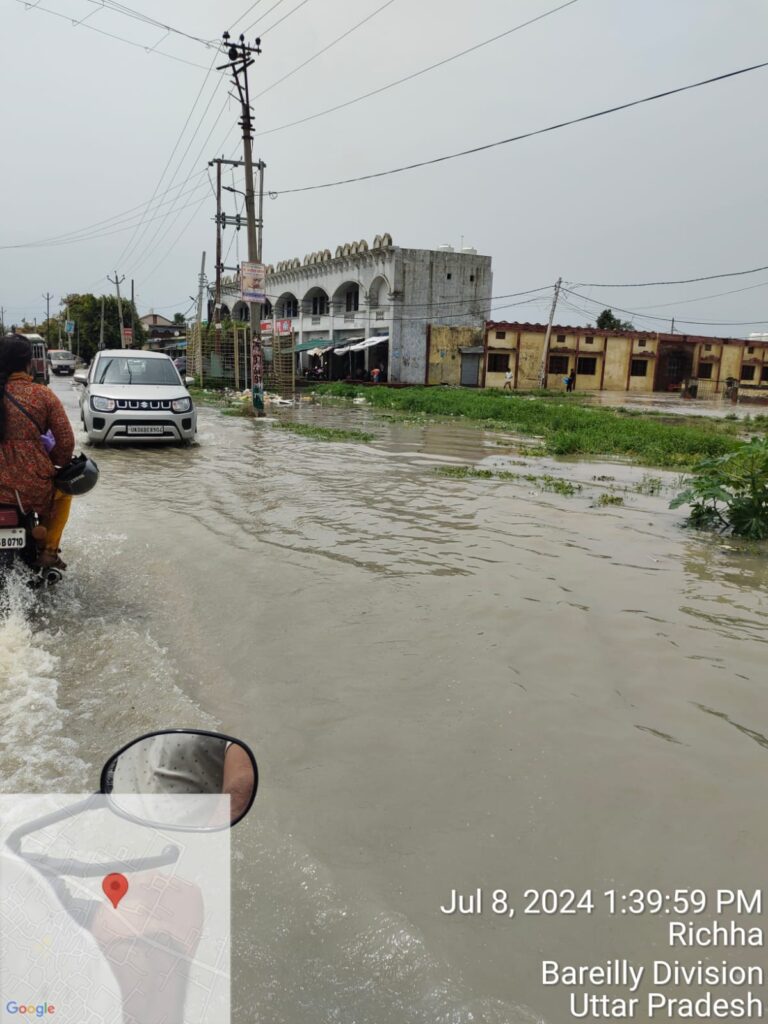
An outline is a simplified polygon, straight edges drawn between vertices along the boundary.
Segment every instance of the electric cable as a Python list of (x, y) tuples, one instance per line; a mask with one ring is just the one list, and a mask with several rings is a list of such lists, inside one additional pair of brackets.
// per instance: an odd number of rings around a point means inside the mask
[(155, 48), (150, 48), (145, 45), (88, 24), (81, 22), (73, 25), (72, 20), (68, 15), (50, 9), (39, 4), (31, 5), (22, 0), (17, 0), (18, 3), (24, 4), (27, 10), (39, 10), (67, 21), (71, 27), (82, 27), (113, 39), (143, 50), (147, 53), (156, 54), (186, 65), (206, 70), (206, 66), (168, 53)]
[[(135, 272), (145, 261), (151, 251), (154, 244), (160, 235), (167, 220), (174, 212), (172, 206), (166, 213), (163, 221), (156, 229), (139, 256), (136, 255), (139, 250), (142, 238), (146, 237), (146, 232), (142, 232), (131, 250), (133, 262), (131, 266)], [(207, 105), (201, 116), (196, 128), (190, 137), (185, 150), (181, 157), (171, 180), (173, 181), (181, 169), (197, 136), (203, 124), (220, 85), (222, 80), (220, 79), (210, 97)], [(182, 188), (186, 186), (193, 174), (192, 168), (198, 165), (209, 140), (213, 134), (226, 108), (228, 97), (227, 97), (221, 110), (214, 120), (211, 128), (196, 158), (191, 162), (189, 171), (183, 183)], [(177, 213), (172, 224), (179, 218)], [(125, 258), (129, 258), (127, 253)]]
[(265, 35), (294, 14), (307, 3), (310, 1), (308, 0), (301, 0), (301, 2), (294, 8), (281, 17), (266, 29), (259, 34), (262, 39)]
[(295, 188), (271, 190), (270, 195), (275, 196), (308, 192), (381, 178), (428, 166), (434, 165), (549, 133), (577, 124), (583, 123), (654, 101), (768, 67), (767, 61), (644, 97), (539, 129), (439, 157), (425, 160), (382, 171), (371, 173), (350, 178)]
[(175, 34), (192, 41), (204, 44), (208, 49), (212, 45), (216, 45), (213, 41), (204, 39), (156, 20), (150, 16), (142, 13), (113, 0), (88, 0), (89, 3), (96, 5), (97, 9), (96, 13), (105, 10), (124, 15), (130, 18), (163, 30), (168, 34)]
[(300, 125), (355, 104), (419, 77), (469, 54), (554, 14), (570, 6), (580, 0), (567, 0), (567, 2), (492, 37), (428, 66), (354, 98), (321, 111), (282, 125), (256, 133), (256, 137), (270, 134)]
[[(136, 211), (142, 210), (147, 204), (143, 203), (137, 206), (90, 225), (63, 234), (29, 242), (11, 243), (0, 245), (0, 251), (17, 249), (40, 248), (82, 240), (82, 236), (86, 234), (93, 238), (103, 237), (111, 233), (110, 231), (99, 232), (93, 230), (100, 227), (112, 228), (127, 221), (131, 222), (139, 215)], [(186, 192), (180, 192), (177, 199), (194, 194), (200, 187), (201, 183)], [(171, 191), (177, 191), (183, 186), (179, 185), (160, 194), (161, 197)], [(174, 201), (166, 198), (164, 202), (158, 203), (155, 209)], [(127, 230), (133, 227), (132, 223), (122, 230)], [(206, 172), (201, 171), (195, 177), (200, 176)]]
[(387, 0), (359, 22), (355, 24), (311, 56), (255, 95), (254, 99), (258, 99), (301, 70), (349, 36), (393, 4), (397, 0)]
[[(152, 196), (147, 204), (145, 213), (148, 213), (151, 207), (175, 156), (194, 113), (200, 101), (213, 70), (217, 57), (215, 53), (183, 126), (177, 138), (172, 151), (159, 178)], [(132, 248), (136, 235), (135, 233), (129, 240), (114, 266), (119, 266)], [(218, 87), (218, 82), (213, 91), (214, 96)], [(136, 233), (140, 230), (137, 225)], [(175, 175), (171, 180), (175, 179)]]
[[(598, 299), (593, 299), (564, 287), (561, 289), (568, 294), (594, 305), (614, 310), (643, 319), (664, 322), (668, 322), (671, 317), (662, 317), (645, 314), (613, 305)], [(748, 321), (721, 321), (683, 320), (676, 317), (674, 322), (694, 326), (747, 326), (767, 323), (768, 319)]]

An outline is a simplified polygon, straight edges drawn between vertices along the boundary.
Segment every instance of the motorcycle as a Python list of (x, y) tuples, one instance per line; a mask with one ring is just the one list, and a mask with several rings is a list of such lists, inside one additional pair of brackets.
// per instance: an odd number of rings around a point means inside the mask
[(61, 581), (63, 576), (59, 569), (51, 567), (44, 568), (34, 565), (45, 543), (46, 531), (35, 512), (24, 510), (20, 502), (15, 505), (0, 504), (0, 580), (10, 568), (19, 562), (27, 567), (32, 574), (28, 584), (33, 588), (50, 587)]
[[(104, 807), (121, 818), (164, 833), (214, 832), (233, 827), (249, 813), (258, 789), (258, 766), (252, 751), (243, 741), (227, 735), (204, 730), (174, 729), (147, 734), (126, 744), (108, 759), (102, 770), (99, 792), (70, 806), (53, 811), (11, 831), (5, 843), (13, 855), (44, 878), (71, 919), (95, 941), (117, 982), (121, 998), (123, 1024), (183, 1024), (193, 958), (203, 929), (202, 896), (197, 887), (156, 870), (176, 864), (183, 850), (175, 844), (166, 845), (161, 852), (140, 858), (90, 864), (33, 851), (37, 843), (24, 847), (24, 839), (54, 824)], [(104, 892), (110, 902), (130, 888), (133, 904), (125, 922), (103, 903), (72, 895), (63, 876), (82, 878), (104, 876)], [(145, 922), (139, 935), (129, 918)]]

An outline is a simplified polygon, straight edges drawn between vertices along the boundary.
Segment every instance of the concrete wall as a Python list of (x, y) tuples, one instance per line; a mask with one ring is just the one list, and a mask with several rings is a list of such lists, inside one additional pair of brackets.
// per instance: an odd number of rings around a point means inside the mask
[(456, 386), (460, 385), (461, 361), (461, 349), (483, 344), (483, 332), (481, 328), (467, 327), (454, 327), (434, 325), (429, 332), (429, 362), (427, 383), (431, 385), (449, 385)]
[(501, 329), (487, 331), (487, 364), (485, 386), (492, 388), (503, 388), (506, 378), (506, 370), (502, 369), (497, 371), (491, 371), (491, 356), (506, 358), (507, 367), (513, 372), (513, 388), (519, 375), (519, 366), (518, 359), (520, 344), (520, 335), (517, 331)]
[(469, 326), (482, 329), (490, 312), (492, 289), (491, 258), (468, 253), (397, 248), (396, 253), (395, 283), (394, 344), (392, 348), (392, 379), (413, 384), (423, 384), (427, 370), (427, 325)]

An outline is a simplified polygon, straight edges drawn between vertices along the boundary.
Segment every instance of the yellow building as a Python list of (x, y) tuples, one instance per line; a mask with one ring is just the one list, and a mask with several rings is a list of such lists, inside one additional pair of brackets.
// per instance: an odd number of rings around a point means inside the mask
[[(577, 390), (607, 390), (632, 392), (679, 391), (686, 384), (695, 387), (701, 396), (723, 392), (729, 380), (738, 382), (740, 393), (746, 397), (751, 392), (768, 393), (768, 343), (764, 341), (631, 331), (604, 331), (594, 328), (553, 326), (546, 358), (546, 387), (562, 390), (564, 378), (574, 371)], [(510, 372), (510, 386), (516, 390), (539, 388), (545, 353), (546, 325), (525, 323), (489, 322), (486, 326), (484, 372), (478, 382), (480, 386), (502, 388)]]

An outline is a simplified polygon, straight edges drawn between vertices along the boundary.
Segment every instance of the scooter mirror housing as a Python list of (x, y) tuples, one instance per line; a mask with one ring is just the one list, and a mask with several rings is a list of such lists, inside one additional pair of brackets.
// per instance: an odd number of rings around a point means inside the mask
[[(253, 804), (258, 786), (258, 768), (253, 752), (243, 741), (221, 733), (191, 729), (176, 729), (149, 733), (131, 741), (109, 758), (101, 772), (100, 792), (108, 796), (110, 808), (121, 816), (145, 825), (181, 831), (214, 831), (234, 826), (247, 814)], [(229, 796), (229, 812), (222, 817), (222, 802), (214, 797)]]

